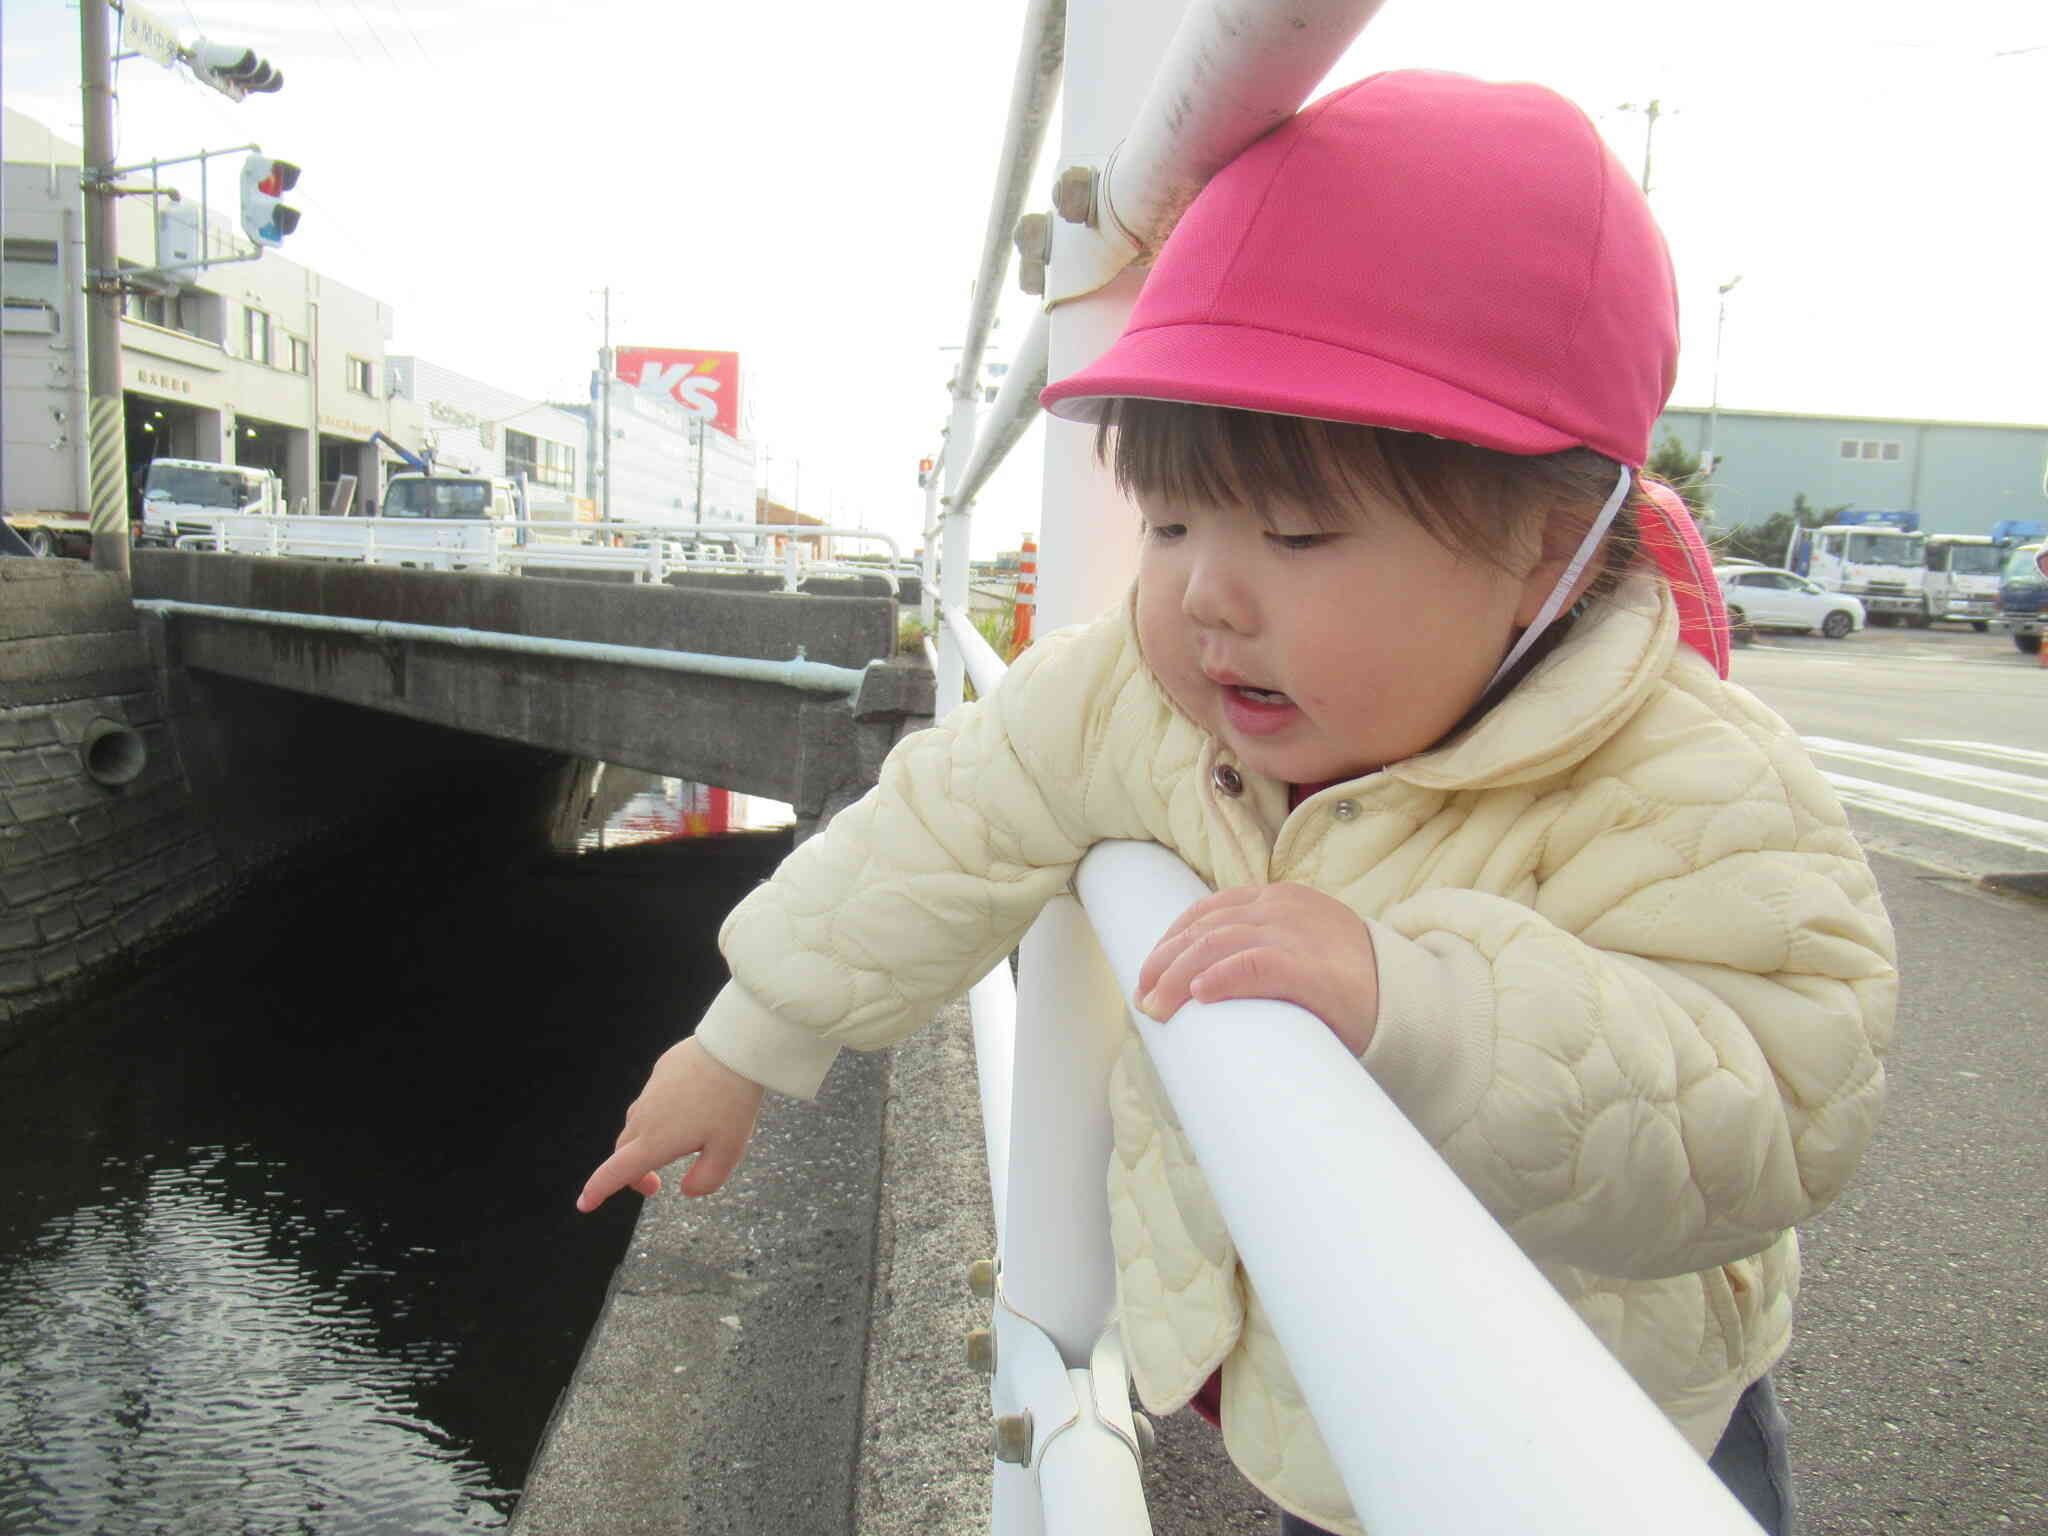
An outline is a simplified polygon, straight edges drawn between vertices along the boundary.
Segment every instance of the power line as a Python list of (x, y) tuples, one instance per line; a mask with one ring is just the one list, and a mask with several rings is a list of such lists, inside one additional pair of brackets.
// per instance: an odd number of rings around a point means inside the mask
[(351, 4), (383, 51), (394, 68), (398, 68), (398, 62), (385, 42), (380, 31), (372, 25), (363, 10), (359, 0), (351, 0)]
[(355, 48), (352, 42), (335, 21), (327, 8), (326, 0), (314, 0), (332, 29), (344, 44), (357, 66), (368, 72), (365, 62)]
[(398, 0), (390, 0), (393, 9), (414, 41), (422, 56), (432, 68), (434, 64), (432, 57)]

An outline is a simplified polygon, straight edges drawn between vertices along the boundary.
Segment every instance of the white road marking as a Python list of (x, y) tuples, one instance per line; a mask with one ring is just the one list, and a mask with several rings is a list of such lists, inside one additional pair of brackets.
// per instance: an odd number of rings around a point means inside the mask
[(2007, 746), (2000, 744), (1960, 740), (1907, 738), (1908, 745), (1924, 745), (1968, 752), (1978, 756), (2048, 767), (2048, 752)]
[(1845, 804), (2026, 851), (2048, 854), (2048, 821), (2041, 821), (1845, 775), (1823, 773)]
[[(1831, 738), (1802, 737), (1804, 744), (1818, 756), (1845, 760), (2028, 799), (2048, 802), (2048, 780), (2033, 776)], [(2048, 764), (2048, 754), (2040, 754), (2042, 761)]]
[(1754, 642), (1748, 649), (1779, 654), (1806, 654), (1809, 665), (1865, 667), (1882, 663), (1938, 664), (1995, 666), (2011, 669), (2014, 664), (2006, 656), (1988, 657), (1973, 657), (1936, 653), (1914, 653), (1898, 652), (1866, 653), (1861, 660), (1813, 657), (1808, 647), (1779, 645)]

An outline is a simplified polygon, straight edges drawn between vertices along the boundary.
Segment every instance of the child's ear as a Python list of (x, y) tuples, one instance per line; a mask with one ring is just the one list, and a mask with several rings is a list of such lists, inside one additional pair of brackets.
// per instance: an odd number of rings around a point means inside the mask
[[(1545, 524), (1541, 550), (1536, 563), (1523, 579), (1514, 621), (1524, 629), (1533, 623), (1571, 563), (1586, 532), (1586, 527), (1567, 518), (1551, 517)], [(1567, 611), (1583, 597), (1604, 570), (1604, 538), (1559, 607), (1559, 612)]]

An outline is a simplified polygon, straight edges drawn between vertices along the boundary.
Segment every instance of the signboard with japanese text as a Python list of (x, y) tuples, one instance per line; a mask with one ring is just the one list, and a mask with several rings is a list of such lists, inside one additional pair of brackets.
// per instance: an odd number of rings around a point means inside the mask
[(618, 378), (650, 397), (672, 400), (689, 414), (705, 420), (729, 436), (738, 437), (740, 429), (740, 366), (737, 352), (651, 347), (622, 347), (615, 350), (614, 367)]
[(120, 44), (167, 68), (178, 63), (181, 47), (175, 32), (157, 17), (131, 0), (122, 7), (123, 23), (120, 38)]

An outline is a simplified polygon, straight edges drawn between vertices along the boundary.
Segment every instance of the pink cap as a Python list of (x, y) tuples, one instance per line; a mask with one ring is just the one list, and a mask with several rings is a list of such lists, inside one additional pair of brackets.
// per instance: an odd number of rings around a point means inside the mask
[(1124, 333), (1098, 361), (1041, 393), (1046, 409), (1067, 420), (1099, 421), (1106, 399), (1138, 396), (1412, 430), (1520, 455), (1587, 446), (1633, 468), (1645, 463), (1653, 425), (1672, 387), (1677, 353), (1676, 301), (1669, 257), (1642, 194), (1581, 111), (1548, 88), (1436, 72), (1403, 71), (1375, 75), (1324, 97), (1257, 142), (1215, 176), (1182, 217), (1148, 275)]

